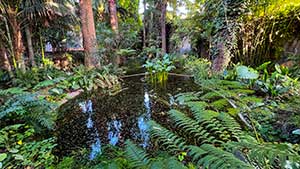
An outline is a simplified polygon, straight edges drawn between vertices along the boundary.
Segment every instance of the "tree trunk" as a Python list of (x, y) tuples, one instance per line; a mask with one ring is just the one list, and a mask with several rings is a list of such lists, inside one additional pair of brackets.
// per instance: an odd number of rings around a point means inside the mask
[(116, 1), (114, 0), (109, 0), (109, 4), (110, 18), (110, 22), (112, 30), (117, 34), (118, 34), (118, 20), (117, 16)]
[(25, 63), (23, 57), (23, 53), (24, 51), (23, 46), (21, 29), (20, 25), (17, 21), (17, 15), (15, 11), (9, 10), (8, 11), (8, 20), (11, 26), (13, 43), (13, 50), (15, 51), (12, 51), (14, 55), (15, 59), (17, 63), (17, 68), (19, 68), (23, 71), (25, 71)]
[[(116, 1), (114, 0), (108, 0), (109, 4), (110, 20), (111, 27), (115, 34), (116, 41), (119, 41), (119, 36), (118, 23), (117, 12), (116, 5)], [(117, 65), (120, 65), (121, 63), (121, 59), (119, 55), (114, 55), (116, 56), (112, 59), (114, 59), (114, 63)]]
[(0, 68), (6, 71), (11, 72), (11, 66), (8, 55), (7, 56), (7, 52), (5, 48), (6, 47), (0, 46), (0, 57), (1, 63)]
[(26, 24), (25, 28), (25, 32), (27, 41), (28, 55), (31, 66), (33, 67), (35, 66), (34, 55), (33, 47), (32, 42), (31, 32), (28, 24), (27, 26)]
[(219, 42), (217, 44), (218, 53), (216, 57), (213, 61), (212, 68), (213, 72), (217, 73), (221, 73), (225, 70), (229, 63), (231, 59), (229, 54), (226, 52), (228, 52), (225, 45), (223, 44), (225, 43)]
[(80, 0), (80, 16), (82, 28), (83, 44), (85, 52), (85, 66), (89, 68), (100, 66), (100, 64), (97, 58), (97, 49), (96, 34), (94, 20), (92, 8), (92, 0)]
[(143, 20), (143, 48), (146, 48), (146, 40), (147, 42), (146, 33), (146, 14), (145, 16), (146, 12), (146, 0), (143, 0), (143, 7), (144, 11)]
[(161, 5), (161, 19), (160, 17), (161, 23), (160, 21), (161, 25), (161, 32), (162, 48), (162, 52), (164, 55), (167, 51), (166, 38), (166, 12), (167, 4), (167, 0), (163, 0), (162, 4)]

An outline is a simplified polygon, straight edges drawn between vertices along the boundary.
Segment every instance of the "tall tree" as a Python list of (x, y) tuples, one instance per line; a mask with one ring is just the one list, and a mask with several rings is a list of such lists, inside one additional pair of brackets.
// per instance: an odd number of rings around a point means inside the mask
[(110, 18), (110, 22), (112, 30), (117, 34), (118, 34), (118, 21), (117, 14), (116, 1), (114, 0), (108, 0), (109, 4)]
[(167, 4), (167, 0), (162, 0), (161, 5), (161, 15), (160, 19), (161, 29), (161, 34), (162, 48), (161, 46), (162, 50), (162, 52), (164, 55), (167, 51), (166, 32), (166, 20)]
[(93, 12), (92, 7), (92, 0), (80, 0), (80, 16), (82, 28), (83, 42), (83, 44), (85, 52), (85, 64), (88, 68), (92, 68), (98, 66), (100, 64), (97, 59), (97, 49), (96, 34), (94, 20)]
[(31, 66), (35, 67), (33, 66), (35, 66), (34, 53), (32, 41), (32, 35), (29, 25), (26, 25), (25, 27), (25, 31), (27, 43), (28, 51), (28, 56)]
[(12, 51), (10, 51), (10, 56), (11, 54), (14, 64), (14, 68), (20, 68), (25, 71), (25, 65), (23, 57), (24, 47), (22, 33), (23, 30), (20, 28), (25, 28), (25, 31), (29, 54), (29, 59), (32, 65), (34, 65), (33, 51), (33, 47), (31, 37), (30, 24), (32, 21), (36, 21), (41, 18), (46, 18), (48, 19), (55, 15), (60, 17), (64, 13), (69, 13), (69, 11), (61, 9), (68, 9), (64, 5), (65, 1), (57, 0), (51, 0), (53, 1), (45, 0), (20, 0), (16, 1), (8, 0), (0, 0), (0, 15), (6, 19), (8, 23), (9, 29), (7, 30), (8, 34), (11, 34), (11, 41)]
[(25, 65), (23, 57), (24, 48), (22, 38), (21, 25), (17, 18), (18, 16), (19, 9), (18, 6), (20, 4), (16, 4), (16, 6), (10, 5), (7, 6), (6, 10), (5, 10), (7, 15), (8, 21), (9, 22), (12, 35), (13, 50), (13, 54), (15, 58), (17, 67), (24, 71), (25, 69)]
[(0, 67), (0, 69), (10, 72), (11, 72), (11, 65), (9, 59), (9, 57), (5, 48), (1, 42), (0, 43), (0, 62), (1, 60), (0, 64), (1, 62)]

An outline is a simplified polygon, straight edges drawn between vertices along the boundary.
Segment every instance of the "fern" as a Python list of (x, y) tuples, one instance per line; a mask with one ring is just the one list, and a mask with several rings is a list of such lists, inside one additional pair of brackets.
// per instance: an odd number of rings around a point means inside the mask
[(2, 119), (10, 115), (11, 116), (17, 116), (17, 118), (24, 119), (29, 123), (37, 127), (44, 127), (48, 129), (52, 129), (54, 127), (55, 121), (54, 123), (55, 115), (53, 112), (57, 105), (53, 103), (51, 103), (44, 99), (40, 99), (38, 98), (38, 94), (34, 93), (25, 93), (17, 95), (16, 95), (7, 100), (4, 105), (0, 107), (0, 119)]
[(222, 99), (217, 100), (211, 103), (211, 106), (216, 109), (220, 110), (224, 109), (229, 106), (230, 106), (230, 105), (227, 100), (227, 99), (222, 98)]
[(203, 166), (204, 168), (215, 169), (233, 169), (231, 168), (238, 169), (247, 169), (254, 168), (249, 165), (235, 157), (234, 155), (221, 149), (208, 144), (204, 144), (199, 147), (195, 146), (188, 146), (189, 153), (193, 160), (197, 165), (198, 166)]
[(231, 149), (231, 151), (240, 150), (240, 151), (245, 150), (245, 155), (247, 155), (252, 162), (262, 167), (267, 166), (279, 166), (279, 164), (282, 168), (286, 168), (284, 166), (286, 165), (287, 161), (287, 160), (292, 163), (300, 165), (300, 157), (298, 153), (294, 150), (293, 149), (290, 144), (280, 143), (282, 144), (272, 143), (264, 143), (260, 144), (255, 142), (248, 142), (244, 141), (242, 142), (233, 142), (226, 144), (227, 148)]
[(126, 142), (126, 146), (125, 151), (126, 155), (131, 163), (133, 167), (139, 168), (144, 167), (148, 165), (149, 165), (150, 161), (147, 156), (147, 155), (142, 149), (138, 147), (130, 141), (128, 139)]
[(47, 87), (52, 86), (66, 79), (63, 77), (58, 77), (60, 78), (50, 79), (52, 80), (47, 80), (40, 82), (32, 88), (34, 89), (32, 90), (35, 90)]
[(205, 110), (205, 108), (209, 105), (205, 102), (197, 101), (184, 101), (186, 102), (185, 104), (193, 111), (200, 111)]
[(175, 157), (169, 157), (171, 158), (167, 158), (165, 159), (159, 160), (152, 162), (149, 168), (152, 169), (187, 169), (187, 167), (186, 167), (181, 163), (174, 158)]
[(133, 143), (131, 141), (127, 140), (126, 143), (125, 154), (128, 159), (130, 163), (130, 167), (135, 168), (142, 168), (160, 169), (186, 169), (186, 168), (183, 164), (178, 161), (173, 157), (165, 158), (155, 158), (152, 160), (150, 160), (149, 156), (145, 151), (138, 147)]
[(168, 114), (174, 121), (175, 122), (175, 126), (179, 129), (182, 130), (185, 136), (189, 136), (186, 138), (189, 138), (195, 140), (195, 142), (199, 144), (199, 145), (205, 143), (214, 143), (214, 142), (216, 139), (212, 136), (211, 136), (209, 132), (202, 127), (194, 120), (188, 117), (182, 113), (176, 110), (170, 110)]
[(185, 102), (193, 101), (195, 100), (199, 100), (198, 98), (198, 94), (194, 93), (195, 92), (191, 92), (189, 93), (181, 93), (175, 96), (176, 98), (176, 100), (175, 101), (179, 103), (181, 105), (185, 104)]
[(163, 127), (154, 121), (150, 121), (149, 123), (151, 127), (151, 136), (157, 140), (160, 144), (161, 142), (160, 146), (163, 147), (169, 151), (169, 152), (174, 153), (178, 152), (183, 151), (186, 145), (186, 143), (183, 138), (180, 137), (175, 134), (167, 129)]
[(232, 140), (237, 140), (237, 142), (240, 138), (244, 138), (244, 134), (246, 133), (243, 133), (240, 125), (236, 120), (226, 113), (220, 113), (218, 117), (217, 117), (221, 122), (222, 126), (226, 128), (226, 130), (230, 132)]
[(14, 88), (10, 88), (5, 90), (0, 90), (0, 96), (3, 97), (4, 96), (8, 96), (16, 94), (21, 94), (26, 92), (24, 90), (26, 89), (16, 87), (12, 87)]

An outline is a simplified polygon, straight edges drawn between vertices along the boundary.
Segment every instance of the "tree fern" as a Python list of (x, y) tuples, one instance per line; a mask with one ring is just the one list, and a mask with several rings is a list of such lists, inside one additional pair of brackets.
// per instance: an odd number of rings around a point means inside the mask
[(238, 169), (247, 169), (254, 168), (249, 165), (235, 157), (234, 155), (221, 149), (208, 144), (204, 144), (199, 147), (195, 146), (188, 146), (189, 153), (193, 160), (197, 165), (198, 166), (203, 166), (204, 168), (215, 169), (233, 169), (231, 168)]

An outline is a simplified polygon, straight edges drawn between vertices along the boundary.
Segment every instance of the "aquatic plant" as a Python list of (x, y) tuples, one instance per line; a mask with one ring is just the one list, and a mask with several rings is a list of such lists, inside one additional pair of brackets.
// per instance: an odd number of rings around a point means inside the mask
[(162, 59), (158, 59), (158, 58), (148, 61), (145, 62), (147, 63), (142, 66), (147, 69), (148, 75), (149, 73), (149, 78), (151, 82), (152, 83), (156, 84), (156, 83), (160, 84), (164, 84), (167, 80), (168, 78), (168, 74), (171, 70), (175, 68), (169, 54), (165, 54)]

